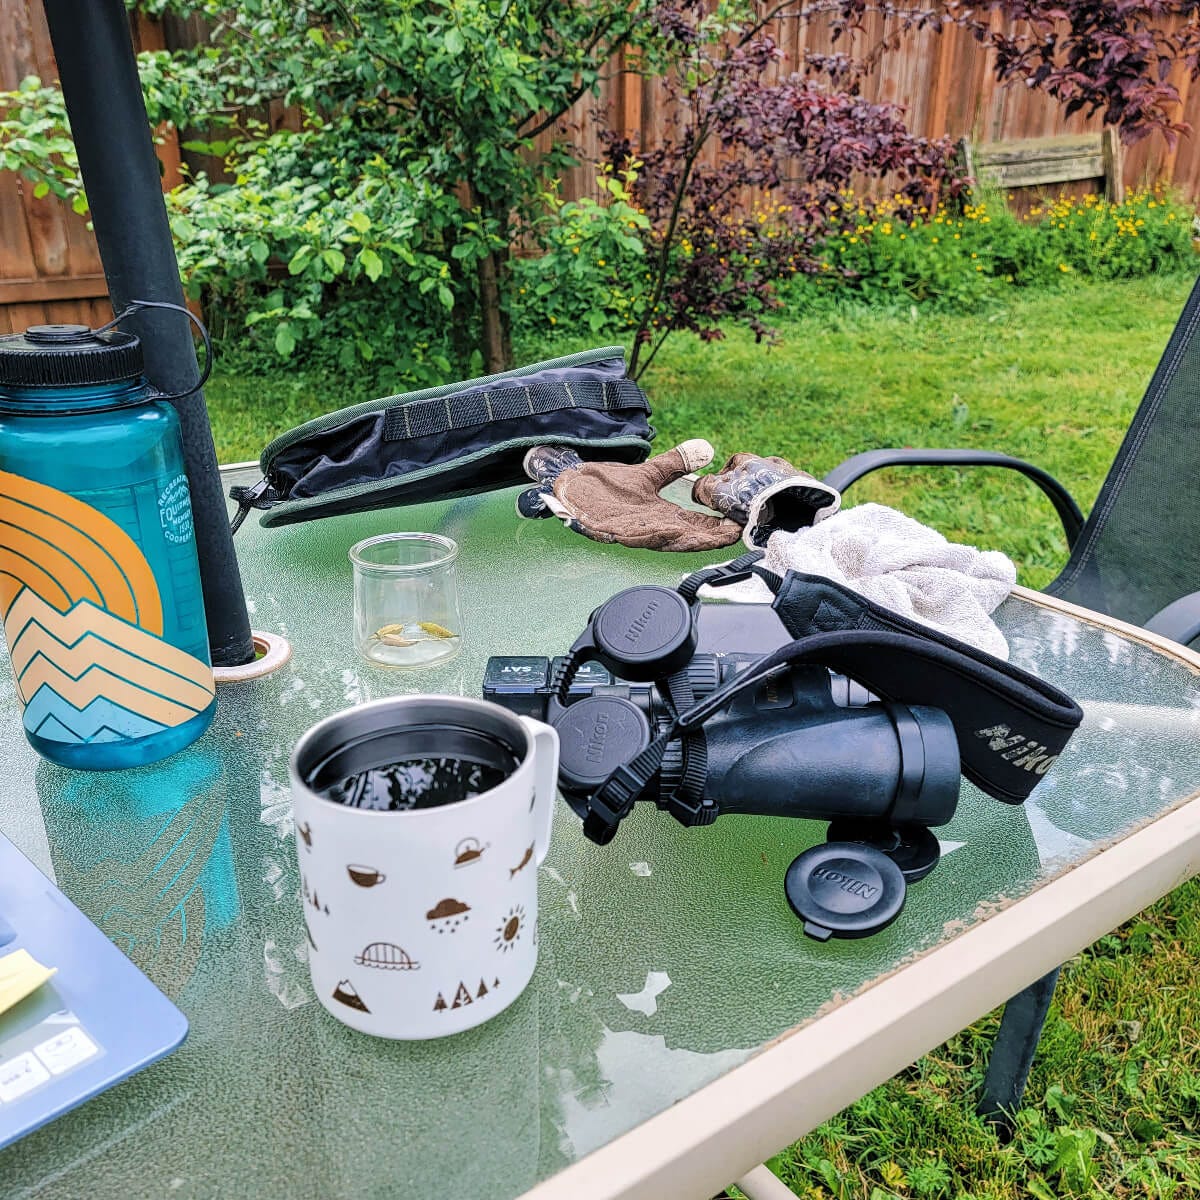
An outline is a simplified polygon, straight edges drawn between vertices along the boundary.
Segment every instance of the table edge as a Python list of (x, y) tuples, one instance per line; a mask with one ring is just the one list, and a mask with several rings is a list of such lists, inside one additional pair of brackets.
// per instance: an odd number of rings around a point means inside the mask
[(1195, 670), (1200, 672), (1200, 653), (1170, 639), (1138, 626), (1042, 592), (1016, 585), (1011, 593), (1013, 597), (1036, 606), (1067, 615), (1085, 623), (1119, 634), (1127, 640), (1140, 643)]
[[(521, 1200), (659, 1200), (663, 1195), (708, 1197), (833, 1115), (1200, 871), (1200, 791), (1183, 798), (1170, 810), (950, 940), (893, 971), (829, 1012), (782, 1034), (741, 1065), (526, 1192)], [(1024, 587), (1015, 587), (1013, 597), (1085, 622), (1143, 644), (1200, 674), (1200, 654), (1142, 628)]]

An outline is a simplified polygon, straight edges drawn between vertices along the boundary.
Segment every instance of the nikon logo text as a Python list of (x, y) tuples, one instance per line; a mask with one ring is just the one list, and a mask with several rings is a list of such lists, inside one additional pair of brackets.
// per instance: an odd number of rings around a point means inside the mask
[(625, 640), (631, 644), (636, 644), (640, 638), (653, 614), (659, 607), (660, 601), (652, 600), (639, 617), (634, 620), (625, 634)]
[(1028, 772), (1044, 775), (1056, 761), (1058, 755), (1049, 753), (1047, 747), (1022, 734), (1012, 731), (1008, 725), (1000, 724), (976, 731), (976, 737), (988, 739), (988, 750), (998, 753), (1001, 758)]
[(603, 761), (605, 745), (609, 732), (610, 717), (602, 712), (596, 717), (591, 735), (587, 744), (586, 757), (590, 763), (599, 763)]
[(842, 890), (854, 895), (870, 900), (879, 891), (878, 887), (870, 885), (861, 880), (847, 874), (824, 867), (817, 867), (813, 872), (813, 878), (822, 879), (839, 886)]

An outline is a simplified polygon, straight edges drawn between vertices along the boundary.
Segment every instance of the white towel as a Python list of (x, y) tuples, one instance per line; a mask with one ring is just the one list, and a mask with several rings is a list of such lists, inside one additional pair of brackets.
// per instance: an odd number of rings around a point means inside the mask
[[(846, 586), (883, 607), (959, 639), (1001, 659), (1008, 659), (1008, 644), (990, 615), (1011, 592), (1016, 580), (1016, 567), (1005, 554), (950, 542), (940, 533), (893, 509), (876, 504), (865, 504), (839, 512), (811, 527), (792, 532), (775, 532), (769, 538), (762, 566), (781, 576), (790, 569), (828, 578)], [(773, 598), (765, 583), (756, 578), (722, 588), (702, 588), (701, 595), (707, 599), (766, 603)]]

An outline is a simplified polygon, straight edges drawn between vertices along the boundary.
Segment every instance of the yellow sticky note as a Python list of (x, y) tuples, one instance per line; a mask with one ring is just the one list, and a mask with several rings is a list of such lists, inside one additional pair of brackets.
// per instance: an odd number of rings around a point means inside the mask
[(0, 1013), (4, 1012), (29, 995), (56, 973), (56, 968), (48, 968), (40, 964), (25, 950), (21, 948), (0, 958)]

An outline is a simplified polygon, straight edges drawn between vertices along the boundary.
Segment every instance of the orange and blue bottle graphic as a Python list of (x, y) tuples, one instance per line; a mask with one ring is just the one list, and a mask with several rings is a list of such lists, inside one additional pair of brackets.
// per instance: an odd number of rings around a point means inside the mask
[(212, 720), (215, 698), (178, 419), (172, 407), (153, 398), (142, 375), (138, 339), (123, 333), (94, 334), (83, 327), (51, 325), (0, 340), (0, 611), (27, 737), (40, 754), (62, 765), (98, 769), (139, 765), (161, 759), (195, 740)]

